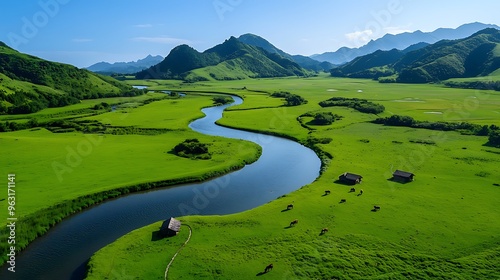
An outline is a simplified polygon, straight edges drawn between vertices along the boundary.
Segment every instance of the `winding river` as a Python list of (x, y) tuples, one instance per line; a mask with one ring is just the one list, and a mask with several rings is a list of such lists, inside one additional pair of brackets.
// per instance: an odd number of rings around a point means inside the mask
[(313, 151), (295, 142), (282, 138), (221, 127), (213, 123), (221, 117), (225, 108), (242, 103), (242, 99), (234, 96), (235, 103), (227, 105), (207, 108), (202, 110), (206, 116), (191, 123), (190, 128), (200, 133), (247, 140), (262, 145), (262, 155), (257, 161), (237, 171), (202, 183), (181, 185), (132, 194), (102, 203), (65, 219), (31, 244), (16, 259), (16, 273), (8, 272), (5, 265), (0, 273), (0, 279), (81, 279), (85, 277), (86, 264), (93, 253), (134, 229), (171, 217), (193, 214), (211, 215), (236, 213), (259, 206), (312, 182), (319, 176), (320, 160)]

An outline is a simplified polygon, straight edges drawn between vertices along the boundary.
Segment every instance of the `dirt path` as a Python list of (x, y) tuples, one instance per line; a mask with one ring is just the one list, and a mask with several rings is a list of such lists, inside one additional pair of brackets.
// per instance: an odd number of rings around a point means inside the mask
[(190, 240), (192, 234), (192, 230), (190, 226), (189, 225), (185, 225), (189, 228), (189, 235), (187, 239), (184, 243), (177, 251), (171, 259), (166, 268), (165, 275), (165, 280), (167, 280), (168, 274), (169, 269), (171, 265), (180, 251), (182, 250)]

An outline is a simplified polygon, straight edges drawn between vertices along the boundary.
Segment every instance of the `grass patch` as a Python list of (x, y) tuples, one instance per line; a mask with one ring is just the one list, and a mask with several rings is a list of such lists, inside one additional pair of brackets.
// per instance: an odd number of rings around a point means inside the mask
[[(68, 215), (102, 201), (122, 194), (180, 183), (200, 181), (237, 169), (257, 159), (260, 154), (260, 148), (253, 143), (230, 139), (202, 135), (187, 129), (187, 122), (201, 116), (200, 109), (211, 104), (211, 96), (193, 96), (176, 100), (165, 100), (126, 110), (129, 117), (119, 118), (125, 114), (118, 110), (94, 117), (116, 133), (112, 134), (98, 134), (77, 132), (53, 133), (43, 128), (0, 133), (0, 142), (4, 151), (0, 160), (1, 169), (5, 174), (12, 173), (17, 174), (19, 188), (16, 192), (16, 198), (20, 202), (16, 210), (16, 215), (19, 220), (16, 238), (17, 250), (22, 249), (30, 242)], [(211, 147), (210, 160), (192, 160), (167, 153), (184, 140), (196, 138)], [(7, 193), (0, 195), (0, 207), (7, 207)], [(7, 243), (2, 243), (1, 252), (5, 260)], [(1, 239), (7, 238), (7, 231), (5, 227), (0, 231)], [(7, 212), (2, 212), (0, 218), (6, 220)], [(84, 122), (93, 118), (84, 118)]]
[[(246, 212), (224, 216), (183, 216), (182, 221), (193, 227), (193, 237), (171, 267), (171, 278), (251, 279), (260, 274), (269, 263), (274, 263), (274, 270), (259, 277), (275, 279), (499, 279), (498, 264), (500, 260), (500, 228), (498, 203), (500, 175), (498, 171), (498, 154), (484, 148), (484, 137), (463, 135), (453, 131), (437, 131), (404, 127), (382, 126), (370, 122), (377, 117), (340, 107), (321, 108), (318, 103), (331, 97), (328, 89), (336, 88), (338, 96), (364, 99), (384, 105), (386, 109), (381, 115), (401, 114), (428, 121), (468, 122), (483, 125), (500, 124), (500, 114), (492, 113), (500, 103), (500, 95), (490, 91), (475, 91), (445, 88), (438, 85), (414, 85), (382, 84), (371, 81), (318, 77), (302, 79), (274, 79), (194, 83), (192, 87), (198, 89), (206, 87), (212, 90), (241, 93), (243, 87), (258, 91), (293, 91), (310, 101), (306, 104), (293, 107), (279, 107), (263, 94), (257, 92), (247, 93), (249, 104), (241, 104), (247, 109), (227, 111), (220, 122), (225, 125), (274, 134), (282, 134), (313, 146), (331, 159), (315, 182), (268, 204)], [(91, 265), (95, 272), (100, 266), (110, 269), (126, 268), (133, 261), (125, 259), (112, 263), (109, 256), (124, 254), (117, 247), (133, 244), (135, 237), (126, 235), (113, 247), (105, 247), (92, 258)], [(318, 126), (313, 130), (301, 125), (298, 116), (319, 110), (344, 116), (343, 120), (327, 126)], [(355, 189), (362, 188), (365, 192), (349, 192), (350, 187), (332, 183), (345, 171), (363, 175), (363, 182)], [(396, 168), (416, 174), (415, 182), (400, 184), (389, 180)], [(468, 114), (423, 114), (423, 112), (453, 110), (454, 106), (463, 109)], [(476, 109), (467, 111), (463, 104), (477, 98)], [(162, 271), (163, 265), (147, 264), (151, 271)], [(145, 258), (152, 258), (139, 248), (126, 253), (143, 253)], [(147, 237), (151, 229), (144, 228), (137, 230)], [(409, 98), (422, 102), (394, 102)], [(102, 278), (106, 274), (92, 273), (91, 277)], [(380, 205), (380, 211), (372, 212), (373, 205)], [(301, 221), (293, 227), (288, 226), (295, 219)], [(295, 208), (282, 212), (292, 202)], [(321, 236), (321, 228), (330, 230)], [(368, 145), (359, 139), (370, 141)], [(345, 198), (347, 203), (338, 203)]]

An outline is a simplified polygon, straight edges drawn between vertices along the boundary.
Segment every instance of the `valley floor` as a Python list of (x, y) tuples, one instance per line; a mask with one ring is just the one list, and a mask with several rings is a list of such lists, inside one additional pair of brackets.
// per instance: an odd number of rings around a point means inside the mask
[[(305, 79), (289, 78), (197, 83), (186, 85), (173, 81), (150, 81), (154, 87), (182, 91), (212, 91), (236, 93), (244, 98), (244, 103), (227, 111), (219, 123), (229, 126), (286, 135), (305, 143), (320, 142), (317, 146), (332, 157), (320, 178), (299, 190), (253, 210), (226, 216), (194, 216), (180, 217), (182, 223), (191, 227), (193, 232), (190, 242), (179, 254), (169, 270), (169, 279), (251, 279), (257, 276), (268, 279), (500, 279), (500, 210), (497, 205), (500, 194), (500, 149), (485, 145), (488, 137), (404, 127), (392, 127), (369, 123), (378, 117), (342, 107), (321, 108), (317, 103), (335, 96), (366, 99), (384, 105), (387, 110), (379, 116), (406, 115), (422, 121), (469, 122), (484, 125), (500, 125), (500, 96), (499, 92), (443, 88), (438, 85), (416, 85), (380, 84), (372, 81), (319, 77)], [(88, 279), (104, 279), (113, 271), (120, 271), (128, 277), (146, 279), (162, 279), (167, 263), (187, 237), (188, 231), (185, 225), (178, 236), (151, 242), (151, 233), (159, 229), (161, 221), (130, 233), (96, 253), (90, 261)], [(307, 104), (291, 107), (282, 107), (283, 101), (269, 96), (273, 91), (288, 91), (309, 100)], [(309, 117), (299, 117), (312, 112), (330, 112), (344, 117), (327, 126), (312, 125)], [(350, 192), (351, 187), (336, 183), (337, 177), (346, 171), (362, 175), (363, 179), (354, 192)], [(416, 174), (415, 181), (403, 184), (389, 180), (396, 168)], [(272, 262), (273, 271), (264, 274), (264, 268)], [(288, 204), (294, 204), (293, 210), (286, 210)], [(294, 226), (289, 223), (296, 219), (300, 222)], [(380, 211), (373, 211), (374, 205), (380, 206)], [(328, 228), (327, 233), (321, 234), (322, 228)]]

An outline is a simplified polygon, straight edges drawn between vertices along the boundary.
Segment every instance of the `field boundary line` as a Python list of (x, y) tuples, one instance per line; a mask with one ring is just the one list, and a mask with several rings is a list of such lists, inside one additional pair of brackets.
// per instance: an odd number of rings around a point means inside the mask
[(168, 274), (169, 269), (179, 252), (183, 249), (190, 240), (192, 233), (192, 229), (189, 225), (185, 225), (189, 228), (189, 234), (187, 240), (184, 242), (171, 259), (166, 268), (164, 278), (165, 276), (165, 280), (167, 280)]

